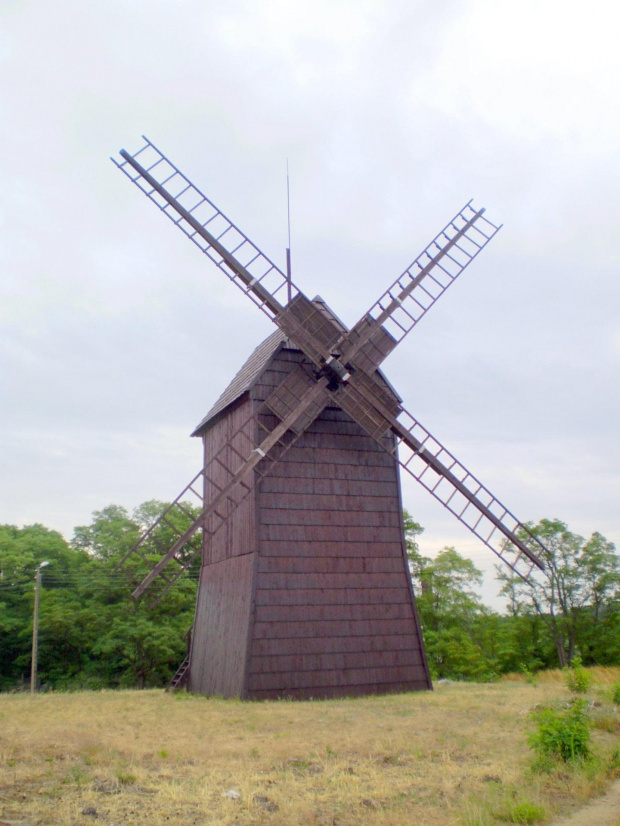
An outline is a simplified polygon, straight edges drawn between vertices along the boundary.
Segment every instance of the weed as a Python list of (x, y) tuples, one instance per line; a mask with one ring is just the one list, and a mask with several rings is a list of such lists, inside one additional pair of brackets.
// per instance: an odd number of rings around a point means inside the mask
[(168, 757), (168, 751), (165, 749), (160, 749), (157, 753), (159, 757), (164, 759)]
[(570, 668), (565, 669), (566, 682), (567, 686), (571, 692), (579, 694), (585, 694), (591, 687), (593, 680), (592, 676), (582, 665), (582, 660), (578, 657), (574, 659)]
[(609, 777), (613, 778), (620, 777), (620, 749), (616, 749), (611, 755), (608, 762), (607, 769), (607, 773)]
[(537, 729), (528, 738), (529, 744), (537, 756), (535, 767), (548, 770), (555, 760), (566, 762), (590, 758), (590, 722), (588, 717), (586, 700), (580, 698), (575, 700), (565, 709), (550, 707), (534, 710)]
[(471, 809), (464, 812), (461, 822), (463, 826), (490, 826), (491, 822), (490, 816), (485, 812), (473, 811)]
[(124, 770), (118, 770), (116, 773), (116, 777), (118, 781), (121, 785), (134, 785), (137, 781), (137, 777), (134, 775)]
[[(620, 678), (620, 668), (617, 666), (589, 666), (587, 670), (592, 676), (594, 682), (598, 685), (610, 687), (618, 682)], [(560, 669), (538, 670), (538, 666), (530, 665), (528, 669), (536, 673), (535, 674), (538, 685), (542, 686), (559, 685), (565, 685), (566, 673), (565, 669)], [(508, 674), (501, 678), (503, 683), (510, 682), (525, 682), (524, 674), (522, 670), (515, 672)]]
[(63, 784), (68, 784), (75, 783), (79, 788), (90, 782), (90, 777), (81, 766), (77, 765), (72, 767), (70, 771), (65, 776), (62, 781)]
[(620, 682), (619, 682), (612, 686), (611, 694), (612, 700), (616, 705), (620, 705)]
[(539, 804), (535, 804), (528, 801), (521, 801), (519, 802), (512, 802), (508, 804), (501, 810), (494, 812), (496, 818), (504, 822), (519, 824), (533, 824), (547, 819), (547, 811), (545, 807)]
[(620, 729), (620, 720), (617, 715), (609, 714), (605, 714), (603, 715), (598, 715), (592, 719), (592, 724), (593, 728), (610, 733), (614, 733)]

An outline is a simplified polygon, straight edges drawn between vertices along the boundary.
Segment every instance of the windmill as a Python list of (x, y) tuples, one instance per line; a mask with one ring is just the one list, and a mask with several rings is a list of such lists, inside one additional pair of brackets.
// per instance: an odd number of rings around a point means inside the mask
[[(431, 688), (407, 562), (402, 528), (399, 469), (411, 475), (518, 575), (527, 580), (542, 563), (538, 555), (543, 548), (511, 512), (412, 416), (378, 367), (500, 229), (469, 201), (349, 331), (320, 297), (311, 300), (145, 137), (145, 143), (134, 155), (122, 150), (114, 162), (201, 251), (278, 326), (276, 332), (258, 347), (192, 435), (204, 439), (204, 466), (122, 561), (121, 568), (134, 554), (147, 561), (144, 544), (161, 524), (173, 529), (177, 538), (132, 593), (138, 599), (158, 581), (158, 600), (202, 554), (201, 568), (191, 645), (173, 683), (201, 693), (256, 699), (274, 697), (324, 697)], [(185, 503), (194, 499), (199, 503), (199, 517), (190, 516)], [(189, 517), (189, 528), (176, 528), (180, 512)]]

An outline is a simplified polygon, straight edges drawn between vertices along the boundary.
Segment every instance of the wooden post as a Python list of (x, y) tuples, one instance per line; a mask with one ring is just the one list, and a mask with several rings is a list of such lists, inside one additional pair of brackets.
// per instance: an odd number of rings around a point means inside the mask
[(41, 569), (50, 563), (46, 561), (37, 566), (35, 577), (35, 593), (34, 604), (33, 627), (32, 648), (31, 671), (31, 693), (36, 693), (37, 689), (38, 646), (39, 601), (41, 581)]

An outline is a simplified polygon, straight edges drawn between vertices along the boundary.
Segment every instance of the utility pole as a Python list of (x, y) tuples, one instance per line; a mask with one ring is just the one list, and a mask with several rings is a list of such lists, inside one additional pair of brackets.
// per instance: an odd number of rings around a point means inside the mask
[(35, 592), (34, 605), (33, 628), (32, 649), (31, 672), (31, 694), (36, 693), (37, 689), (38, 646), (39, 601), (41, 581), (41, 569), (50, 564), (48, 560), (40, 563), (36, 570), (35, 579)]

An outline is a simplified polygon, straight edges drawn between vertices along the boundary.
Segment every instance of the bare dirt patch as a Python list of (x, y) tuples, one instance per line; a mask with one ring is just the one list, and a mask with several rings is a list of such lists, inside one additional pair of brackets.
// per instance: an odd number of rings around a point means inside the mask
[(590, 803), (571, 815), (554, 821), (550, 826), (620, 826), (620, 780), (617, 780), (602, 797)]

